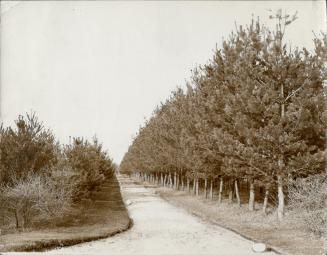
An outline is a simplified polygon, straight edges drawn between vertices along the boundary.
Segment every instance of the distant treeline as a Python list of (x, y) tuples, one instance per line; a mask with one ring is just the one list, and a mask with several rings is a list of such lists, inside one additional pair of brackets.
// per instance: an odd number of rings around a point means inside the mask
[(178, 89), (174, 91), (168, 100), (155, 110), (153, 115), (139, 131), (124, 157), (119, 171), (136, 174), (146, 180), (152, 180), (163, 185), (169, 185), (189, 190), (193, 183), (194, 193), (198, 193), (199, 181), (203, 183), (205, 195), (208, 186), (217, 183), (219, 198), (221, 202), (221, 192), (226, 189), (235, 194), (239, 204), (239, 183), (246, 181), (249, 185), (249, 209), (254, 210), (255, 186), (264, 190), (263, 210), (266, 211), (269, 194), (277, 194), (277, 213), (280, 221), (284, 214), (286, 188), (297, 178), (303, 178), (325, 172), (325, 134), (327, 126), (326, 95), (324, 84), (326, 80), (327, 40), (326, 35), (314, 38), (314, 51), (296, 48), (285, 43), (285, 30), (297, 18), (278, 11), (275, 15), (269, 17), (276, 20), (276, 28), (272, 31), (258, 22), (252, 21), (247, 27), (239, 26), (223, 43), (221, 49), (216, 49), (213, 57), (208, 64), (198, 67), (193, 73), (191, 81), (186, 84), (187, 90)]
[(45, 128), (34, 113), (26, 116), (19, 116), (15, 123), (16, 127), (0, 127), (0, 226), (9, 227), (14, 223), (17, 228), (31, 226), (33, 222), (63, 217), (67, 213), (71, 210), (72, 206), (83, 198), (88, 198), (91, 192), (97, 189), (99, 185), (114, 174), (114, 164), (96, 138), (90, 142), (82, 138), (74, 138), (70, 144), (64, 145), (57, 142), (51, 130)]

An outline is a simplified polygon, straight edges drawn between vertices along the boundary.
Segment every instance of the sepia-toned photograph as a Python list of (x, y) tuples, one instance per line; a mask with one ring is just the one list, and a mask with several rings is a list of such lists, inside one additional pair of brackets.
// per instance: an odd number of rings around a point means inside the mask
[(327, 106), (327, 9), (325, 0), (303, 0), (275, 1), (262, 0), (164, 1), (58, 0), (18, 1), (0, 1), (0, 255), (26, 254), (75, 255), (327, 255)]

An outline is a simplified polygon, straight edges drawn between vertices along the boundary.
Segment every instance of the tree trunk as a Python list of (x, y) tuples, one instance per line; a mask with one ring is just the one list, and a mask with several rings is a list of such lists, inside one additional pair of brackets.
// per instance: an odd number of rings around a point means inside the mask
[(187, 192), (190, 193), (190, 180), (188, 176), (187, 179)]
[(285, 109), (284, 94), (284, 85), (282, 82), (281, 87), (281, 95), (282, 99), (281, 106), (281, 118), (283, 119), (285, 115)]
[(229, 203), (232, 204), (233, 200), (233, 188), (232, 181), (229, 181)]
[(19, 227), (19, 218), (18, 213), (16, 208), (14, 212), (15, 217), (16, 229), (20, 228)]
[(283, 181), (281, 176), (279, 175), (277, 176), (278, 188), (278, 206), (277, 210), (278, 220), (281, 221), (283, 220), (284, 212), (284, 205), (285, 207), (284, 200), (283, 185)]
[(196, 178), (196, 196), (199, 196), (199, 178)]
[(221, 204), (222, 200), (223, 185), (223, 179), (221, 176), (220, 181), (219, 190), (218, 199), (218, 203)]
[(204, 196), (206, 200), (207, 198), (207, 178), (205, 178), (204, 189)]
[(165, 188), (166, 184), (167, 176), (168, 175), (164, 174), (163, 181), (163, 185)]
[[(282, 177), (279, 173), (277, 176), (278, 194), (278, 205), (277, 212), (278, 220), (281, 221), (283, 220), (284, 212), (284, 202), (283, 183)], [(281, 108), (281, 121), (282, 119), (282, 122), (285, 117), (285, 111), (284, 92), (284, 85), (285, 84), (281, 83)], [(284, 159), (283, 155), (280, 155), (280, 157), (278, 160), (278, 165), (280, 173), (283, 173), (284, 167)], [(283, 144), (280, 145), (283, 146)]]
[(169, 184), (168, 184), (171, 189), (172, 187), (172, 180), (171, 173), (169, 173), (168, 180), (169, 180)]
[(179, 190), (180, 181), (179, 178), (180, 178), (179, 174), (177, 174), (176, 183), (176, 189)]
[(177, 189), (177, 175), (175, 171), (174, 174), (174, 189)]
[(238, 183), (237, 178), (235, 181), (235, 192), (238, 206), (241, 206), (241, 204), (239, 192)]
[(29, 225), (29, 216), (27, 211), (23, 211), (23, 228), (27, 228)]
[(170, 189), (171, 187), (171, 173), (169, 172), (167, 179), (168, 177), (168, 183), (167, 184), (169, 185), (167, 185)]
[(195, 196), (196, 192), (196, 178), (194, 178), (193, 181), (193, 192), (192, 192)]
[(185, 176), (181, 175), (181, 184), (182, 188), (181, 186), (182, 191), (184, 191), (184, 177)]
[(254, 211), (255, 209), (255, 196), (254, 185), (254, 181), (252, 177), (250, 180), (250, 186), (249, 201), (249, 209), (250, 211)]
[(210, 194), (209, 195), (211, 200), (213, 200), (213, 179), (210, 179)]
[(264, 198), (263, 207), (262, 209), (264, 214), (267, 214), (268, 197), (269, 195), (269, 190), (266, 186), (265, 194)]

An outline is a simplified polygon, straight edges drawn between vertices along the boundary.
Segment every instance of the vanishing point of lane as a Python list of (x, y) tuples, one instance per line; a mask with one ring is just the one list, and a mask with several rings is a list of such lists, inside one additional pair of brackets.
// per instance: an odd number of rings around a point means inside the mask
[[(185, 210), (175, 207), (159, 197), (154, 191), (154, 189), (144, 187), (136, 184), (128, 177), (120, 176), (119, 179), (121, 184), (122, 194), (134, 223), (133, 227), (129, 230), (116, 236), (105, 239), (53, 250), (45, 252), (42, 254), (71, 255), (151, 255), (157, 254), (164, 255), (194, 255), (251, 255), (258, 254), (252, 251), (252, 242), (230, 231), (203, 221), (195, 216), (188, 214)], [(267, 252), (263, 254), (269, 255), (276, 254), (272, 252)]]

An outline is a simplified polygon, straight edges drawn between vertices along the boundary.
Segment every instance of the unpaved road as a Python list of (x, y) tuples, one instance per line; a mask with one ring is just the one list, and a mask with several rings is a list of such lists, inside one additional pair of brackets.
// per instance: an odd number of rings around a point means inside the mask
[[(183, 254), (188, 255), (208, 255), (212, 254), (219, 255), (250, 255), (259, 254), (252, 251), (252, 242), (247, 240), (232, 232), (211, 224), (205, 222), (181, 209), (174, 206), (165, 201), (155, 194), (153, 189), (134, 184), (131, 179), (120, 177), (121, 185), (124, 199), (128, 207), (130, 215), (134, 222), (134, 226), (128, 231), (107, 239), (100, 240), (64, 248), (43, 252), (43, 254), (82, 255), (157, 255), (179, 255)], [(266, 251), (266, 255), (275, 253)], [(9, 253), (12, 254), (23, 254), (21, 253)], [(31, 254), (41, 254), (39, 253), (28, 253)]]

